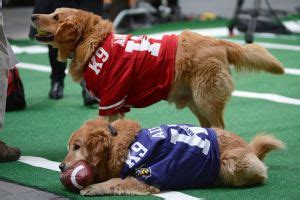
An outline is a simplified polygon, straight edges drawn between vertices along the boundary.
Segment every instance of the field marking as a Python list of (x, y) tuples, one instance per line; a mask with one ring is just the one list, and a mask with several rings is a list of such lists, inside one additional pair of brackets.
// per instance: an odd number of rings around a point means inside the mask
[(258, 99), (266, 100), (279, 103), (295, 105), (300, 105), (300, 99), (291, 98), (280, 95), (268, 93), (258, 93), (254, 92), (240, 91), (235, 91), (231, 94), (234, 96), (238, 97), (242, 97)]
[(292, 68), (284, 68), (285, 74), (298, 75), (300, 75), (300, 69)]
[(41, 168), (48, 169), (54, 171), (60, 172), (59, 165), (61, 164), (58, 162), (52, 161), (41, 157), (29, 156), (21, 156), (18, 161), (32, 166)]
[[(14, 45), (11, 45), (14, 52), (16, 54), (26, 53), (31, 54), (36, 54), (47, 53), (49, 48), (45, 45), (35, 45), (22, 47)], [(227, 27), (216, 27), (214, 28), (190, 29), (188, 29), (192, 31), (203, 35), (214, 37), (226, 37), (229, 35)], [(280, 49), (287, 50), (300, 51), (300, 46), (298, 45), (289, 45), (272, 43), (260, 42), (255, 42), (258, 44), (270, 49)], [(165, 32), (148, 34), (148, 36), (150, 36), (156, 38), (162, 38), (163, 35), (168, 34), (179, 34), (185, 30), (175, 30), (173, 31), (167, 31)], [(300, 23), (296, 23), (295, 21), (285, 21), (286, 25), (290, 27), (294, 30), (300, 30)], [(267, 37), (271, 37), (275, 38), (276, 36), (275, 34), (265, 33), (258, 33), (254, 35), (261, 35)], [(244, 44), (245, 42), (244, 40), (226, 39), (224, 40), (227, 40), (232, 41), (238, 43)], [(233, 33), (238, 34), (244, 34), (239, 32), (238, 32), (235, 28)], [(287, 38), (287, 35), (283, 37)], [(294, 39), (296, 38), (292, 37), (290, 38)]]
[[(59, 162), (52, 161), (41, 157), (31, 156), (21, 156), (19, 160), (18, 161), (32, 166), (46, 169), (54, 171), (60, 172), (59, 167)], [(163, 198), (167, 200), (195, 200), (204, 199), (202, 198), (197, 198), (193, 196), (176, 191), (165, 191), (158, 194), (154, 194), (154, 196), (157, 196)]]
[(19, 68), (24, 69), (35, 70), (33, 71), (49, 72), (50, 74), (51, 70), (51, 67), (49, 66), (41, 65), (37, 64), (27, 63), (20, 62), (16, 65)]
[[(33, 46), (21, 47), (13, 45), (12, 46), (13, 50), (15, 54), (27, 53), (28, 54), (39, 54), (48, 53), (48, 51), (47, 47), (35, 45)], [(290, 45), (273, 43), (261, 42), (254, 42), (266, 48), (271, 49), (289, 50), (294, 51), (300, 51), (300, 46), (298, 45)], [(148, 34), (149, 37), (158, 38), (162, 38), (163, 35), (168, 34), (179, 34), (183, 31), (169, 31), (167, 32), (151, 34)], [(191, 29), (191, 31), (205, 35), (214, 37), (214, 35), (218, 35), (218, 33), (214, 33), (208, 34), (210, 30), (202, 29)], [(233, 39), (221, 39), (224, 40), (231, 41), (240, 44), (245, 44), (245, 40)], [(226, 28), (215, 28), (216, 31)]]
[(180, 192), (174, 191), (164, 191), (166, 192), (161, 192), (158, 194), (153, 194), (153, 196), (157, 196), (163, 198), (167, 200), (201, 200), (205, 198), (199, 198), (188, 195)]
[[(49, 66), (36, 64), (30, 63), (26, 63), (20, 62), (17, 64), (16, 65), (18, 68), (32, 70), (37, 71), (50, 73), (51, 71), (51, 67)], [(68, 69), (67, 70), (66, 68), (65, 73), (68, 74)]]
[[(226, 28), (213, 28), (209, 29), (191, 29), (191, 31), (204, 35), (208, 36), (217, 37), (224, 37), (228, 36), (228, 29)], [(300, 51), (300, 46), (298, 45), (290, 45), (273, 43), (261, 42), (254, 42), (266, 48), (271, 49), (291, 50), (292, 51)], [(149, 37), (160, 38), (162, 38), (163, 35), (168, 34), (179, 34), (183, 31), (181, 30), (179, 31), (171, 31), (160, 33), (148, 34)], [(231, 41), (240, 44), (245, 44), (245, 42), (244, 40), (232, 39), (221, 39), (224, 40)], [(224, 34), (226, 30), (227, 34)]]
[(27, 53), (30, 54), (39, 54), (48, 53), (48, 47), (46, 46), (38, 45), (34, 45), (30, 46), (20, 47), (15, 45), (11, 45), (12, 48), (14, 53), (17, 54)]
[(300, 20), (293, 20), (289, 21), (283, 21), (284, 26), (289, 29), (289, 30), (293, 32), (300, 33)]
[[(268, 49), (276, 49), (285, 50), (296, 51), (300, 51), (300, 46), (298, 45), (294, 45), (278, 44), (274, 43), (260, 42), (255, 42), (255, 44), (258, 44)], [(233, 42), (240, 44), (245, 44), (245, 41), (244, 40), (232, 39), (225, 39), (225, 40)]]
[[(232, 94), (233, 96), (250, 98), (267, 100), (270, 101), (279, 103), (296, 105), (300, 105), (300, 99), (298, 99), (287, 97), (281, 95), (266, 93), (260, 93), (241, 91), (234, 91)], [(18, 62), (17, 67), (25, 69), (34, 70), (44, 72), (50, 72), (51, 70), (52, 69), (48, 66), (34, 64), (28, 63), (19, 63)], [(288, 74), (289, 73), (295, 75), (300, 75), (300, 70), (298, 69), (285, 68), (285, 72)], [(67, 69), (66, 72), (67, 74)]]
[[(25, 63), (21, 62), (16, 65), (19, 68), (32, 70), (44, 72), (51, 72), (51, 68), (50, 66), (35, 64), (29, 63)], [(285, 70), (285, 74), (296, 75), (300, 75), (300, 69), (292, 68), (284, 68)], [(67, 74), (67, 70), (66, 68), (66, 72)]]

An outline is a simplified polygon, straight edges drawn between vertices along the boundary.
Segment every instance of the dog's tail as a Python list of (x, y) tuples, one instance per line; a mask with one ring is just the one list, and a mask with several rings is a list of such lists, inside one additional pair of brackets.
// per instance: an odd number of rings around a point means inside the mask
[(229, 63), (234, 65), (237, 71), (260, 71), (260, 70), (275, 74), (283, 74), (284, 72), (284, 68), (282, 64), (264, 48), (256, 44), (247, 44), (243, 46), (234, 43), (229, 41), (227, 41), (221, 40), (221, 45), (226, 47), (227, 55), (229, 62)]
[(263, 160), (267, 153), (268, 153), (273, 150), (277, 149), (281, 149), (285, 148), (285, 144), (280, 140), (275, 138), (271, 135), (269, 135), (259, 134), (255, 136), (249, 144), (252, 151), (260, 160)]

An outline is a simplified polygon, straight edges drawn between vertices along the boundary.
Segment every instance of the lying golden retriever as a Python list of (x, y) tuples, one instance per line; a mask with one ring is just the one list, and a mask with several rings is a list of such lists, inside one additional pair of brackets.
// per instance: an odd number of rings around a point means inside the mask
[(145, 107), (161, 100), (165, 100), (175, 103), (177, 108), (189, 107), (192, 112), (198, 119), (202, 127), (224, 127), (223, 115), (225, 104), (230, 97), (234, 87), (229, 67), (232, 63), (237, 71), (264, 71), (276, 74), (284, 73), (283, 65), (265, 49), (255, 44), (248, 44), (243, 46), (227, 41), (220, 40), (188, 31), (185, 31), (178, 35), (165, 36), (161, 39), (156, 39), (145, 36), (118, 35), (113, 33), (112, 23), (100, 17), (89, 12), (68, 8), (60, 8), (51, 14), (37, 14), (32, 16), (33, 25), (38, 29), (36, 40), (50, 44), (59, 49), (58, 60), (66, 61), (68, 57), (72, 57), (69, 72), (75, 82), (85, 79), (88, 89), (99, 101), (99, 115), (111, 121), (123, 117), (125, 112), (129, 111), (131, 107)]
[(80, 160), (85, 160), (91, 165), (96, 177), (96, 184), (88, 186), (79, 192), (83, 195), (141, 195), (157, 193), (161, 190), (197, 188), (219, 185), (239, 187), (259, 184), (264, 182), (267, 178), (267, 168), (262, 161), (269, 151), (283, 148), (284, 144), (270, 135), (256, 135), (248, 145), (242, 138), (237, 135), (218, 128), (203, 128), (186, 124), (174, 125), (165, 125), (149, 129), (142, 129), (138, 123), (130, 120), (122, 119), (117, 120), (110, 124), (105, 120), (99, 118), (88, 121), (70, 136), (68, 147), (68, 154), (60, 165), (62, 172)]

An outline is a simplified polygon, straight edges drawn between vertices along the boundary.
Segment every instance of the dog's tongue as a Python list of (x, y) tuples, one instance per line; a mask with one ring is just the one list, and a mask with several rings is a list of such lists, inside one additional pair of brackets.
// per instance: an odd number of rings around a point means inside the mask
[(44, 35), (36, 34), (35, 37), (36, 40), (40, 42), (50, 42), (54, 40), (54, 35), (52, 34)]

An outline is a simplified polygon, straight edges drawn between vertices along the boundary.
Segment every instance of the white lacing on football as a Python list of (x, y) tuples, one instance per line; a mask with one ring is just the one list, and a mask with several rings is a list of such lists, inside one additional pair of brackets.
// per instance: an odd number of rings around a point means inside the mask
[(84, 166), (82, 165), (80, 165), (74, 169), (71, 175), (71, 181), (74, 186), (79, 189), (81, 189), (84, 187), (82, 186), (81, 185), (77, 183), (76, 178), (77, 173), (82, 169), (84, 169)]

